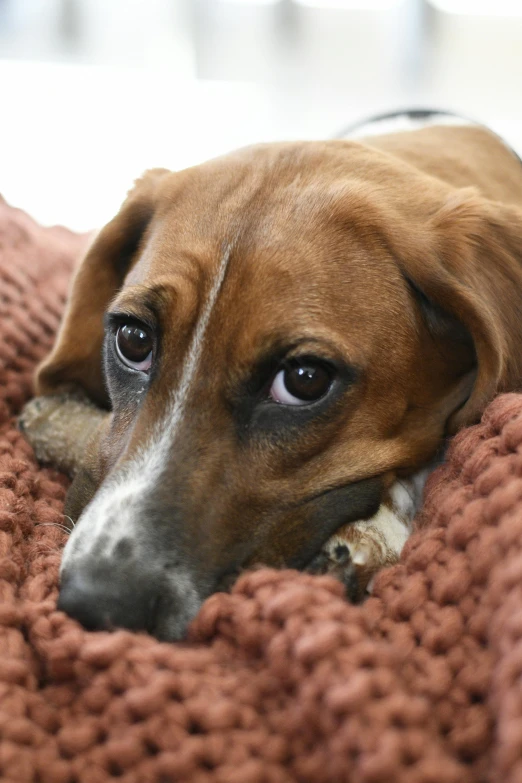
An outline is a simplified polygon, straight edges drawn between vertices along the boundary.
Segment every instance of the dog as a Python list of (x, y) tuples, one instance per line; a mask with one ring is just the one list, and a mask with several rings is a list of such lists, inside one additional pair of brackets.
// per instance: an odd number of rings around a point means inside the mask
[(361, 129), (364, 138), (257, 145), (176, 173), (155, 168), (137, 180), (117, 216), (97, 236), (78, 269), (54, 349), (37, 372), (36, 397), (22, 413), (21, 424), (40, 458), (73, 475), (65, 510), (74, 525), (63, 554), (59, 607), (90, 629), (122, 627), (148, 632), (164, 640), (181, 639), (205, 597), (230, 586), (242, 569), (260, 564), (334, 574), (345, 583), (349, 599), (362, 600), (380, 568), (395, 563), (411, 531), (426, 477), (449, 436), (477, 420), (495, 393), (519, 388), (522, 377), (522, 166), (513, 151), (488, 128), (444, 114), (411, 111), (403, 119), (420, 127), (389, 132), (382, 117)]

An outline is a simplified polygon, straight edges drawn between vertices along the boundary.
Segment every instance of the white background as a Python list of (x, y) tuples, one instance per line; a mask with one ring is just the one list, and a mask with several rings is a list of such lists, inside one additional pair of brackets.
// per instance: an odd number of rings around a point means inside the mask
[(350, 122), (382, 110), (426, 105), (455, 110), (489, 124), (522, 150), (522, 0), (157, 0), (0, 0), (0, 192), (12, 203), (23, 208), (45, 224), (61, 223), (82, 231), (100, 225), (113, 215), (135, 177), (150, 166), (186, 167), (244, 144), (287, 138), (318, 138), (332, 136)]

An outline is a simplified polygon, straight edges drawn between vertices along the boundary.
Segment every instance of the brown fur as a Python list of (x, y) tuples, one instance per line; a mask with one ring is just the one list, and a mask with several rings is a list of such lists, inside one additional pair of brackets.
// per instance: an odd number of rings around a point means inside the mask
[[(483, 128), (437, 127), (358, 142), (344, 141), (286, 143), (253, 147), (178, 173), (154, 169), (137, 182), (117, 216), (98, 235), (79, 270), (55, 349), (39, 371), (36, 389), (41, 396), (80, 389), (99, 405), (110, 409), (101, 366), (104, 312), (109, 308), (142, 317), (145, 297), (152, 297), (161, 325), (161, 366), (140, 406), (132, 400), (114, 405), (97, 431), (68, 501), (76, 517), (105, 477), (131, 460), (165, 410), (166, 402), (177, 385), (188, 345), (224, 251), (231, 251), (226, 277), (205, 333), (203, 351), (163, 487), (157, 491), (155, 513), (167, 513), (175, 522), (170, 544), (187, 551), (201, 580), (215, 590), (236, 569), (255, 562), (303, 567), (342, 523), (372, 513), (396, 477), (409, 475), (433, 457), (444, 437), (473, 422), (496, 392), (519, 388), (522, 372), (522, 167), (498, 139)], [(302, 339), (309, 351), (356, 367), (357, 379), (325, 414), (281, 439), (257, 430), (254, 418), (240, 414), (245, 385), (259, 359), (277, 346)], [(335, 501), (335, 494), (348, 486), (351, 492)]]

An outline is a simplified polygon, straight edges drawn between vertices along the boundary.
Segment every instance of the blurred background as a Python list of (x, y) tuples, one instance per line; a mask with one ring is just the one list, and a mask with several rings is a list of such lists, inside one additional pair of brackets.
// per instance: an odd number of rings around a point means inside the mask
[(186, 167), (244, 144), (280, 139), (325, 138), (336, 134), (351, 122), (381, 111), (422, 106), (453, 110), (488, 124), (520, 151), (522, 146), (522, 0), (0, 0), (0, 86), (2, 102), (0, 133), (0, 191), (9, 202), (28, 211), (44, 224), (61, 223), (82, 231), (101, 225), (115, 213), (133, 179), (149, 166)]

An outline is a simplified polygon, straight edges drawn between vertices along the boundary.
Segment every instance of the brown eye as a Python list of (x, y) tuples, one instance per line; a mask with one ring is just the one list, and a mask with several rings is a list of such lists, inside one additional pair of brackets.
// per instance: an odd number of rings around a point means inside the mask
[(152, 362), (153, 336), (147, 328), (137, 323), (128, 323), (119, 327), (116, 333), (115, 339), (116, 351), (121, 361), (130, 368), (143, 372), (149, 372)]
[(332, 384), (332, 371), (320, 362), (295, 362), (278, 372), (272, 384), (270, 391), (270, 395), (274, 401), (288, 405), (303, 405), (317, 400), (326, 395)]

